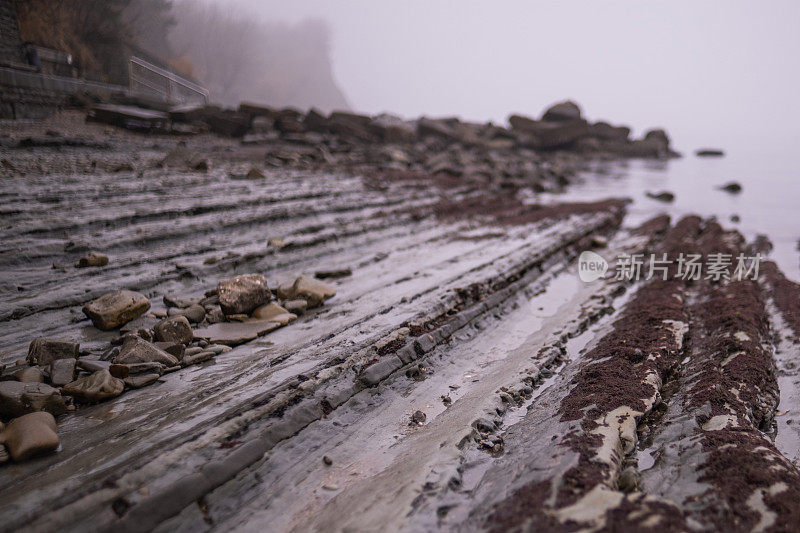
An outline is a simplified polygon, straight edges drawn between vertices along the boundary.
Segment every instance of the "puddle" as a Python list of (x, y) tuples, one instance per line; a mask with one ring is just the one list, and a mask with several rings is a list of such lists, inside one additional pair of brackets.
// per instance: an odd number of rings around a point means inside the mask
[(651, 447), (643, 450), (637, 450), (636, 456), (638, 468), (637, 468), (639, 472), (648, 470), (654, 466), (655, 462), (655, 457), (652, 455), (656, 448), (655, 447)]
[(797, 366), (798, 346), (791, 341), (792, 335), (773, 302), (769, 301), (767, 306), (774, 331), (780, 336), (780, 342), (776, 344), (775, 357), (778, 370), (778, 375), (777, 379), (780, 393), (780, 398), (775, 419), (777, 432), (774, 441), (775, 445), (780, 452), (795, 465), (800, 465), (800, 372)]

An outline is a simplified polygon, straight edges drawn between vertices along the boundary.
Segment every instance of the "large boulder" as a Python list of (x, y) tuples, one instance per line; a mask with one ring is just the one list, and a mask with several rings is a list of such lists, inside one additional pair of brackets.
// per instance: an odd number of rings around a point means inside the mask
[(274, 128), (283, 134), (292, 134), (303, 133), (307, 130), (304, 124), (304, 117), (301, 112), (293, 108), (285, 108), (276, 112), (276, 115), (274, 121)]
[(620, 141), (627, 141), (631, 132), (630, 128), (626, 126), (613, 126), (609, 123), (600, 121), (589, 126), (589, 135), (597, 138), (601, 140)]
[(114, 357), (113, 362), (116, 364), (123, 364), (127, 365), (139, 363), (160, 363), (168, 367), (178, 366), (178, 362), (177, 358), (154, 345), (136, 336), (131, 335), (126, 338), (118, 354)]
[(326, 133), (329, 129), (329, 122), (328, 118), (316, 109), (312, 108), (306, 115), (303, 120), (303, 124), (306, 130), (321, 133)]
[(44, 412), (37, 412), (24, 415), (11, 421), (0, 433), (0, 444), (5, 445), (13, 461), (23, 461), (36, 456), (55, 451), (60, 443), (58, 435), (56, 422), (52, 414)]
[(535, 131), (541, 127), (540, 122), (524, 115), (513, 114), (509, 116), (508, 121), (513, 130), (529, 132), (531, 131)]
[(542, 121), (553, 122), (561, 122), (579, 120), (582, 118), (580, 107), (573, 101), (564, 101), (553, 105), (546, 110), (542, 117)]
[(388, 114), (382, 114), (373, 118), (370, 124), (370, 128), (377, 137), (385, 143), (396, 143), (400, 144), (413, 143), (416, 139), (416, 127), (411, 123), (407, 122), (396, 116)]
[(348, 112), (334, 111), (328, 118), (329, 128), (332, 133), (345, 137), (348, 137), (367, 142), (376, 140), (370, 128), (371, 117)]
[(443, 119), (430, 119), (426, 117), (422, 117), (417, 122), (417, 133), (419, 137), (433, 137), (455, 142), (459, 140), (459, 136), (455, 129), (455, 125), (451, 120)]
[(193, 338), (192, 329), (188, 319), (184, 316), (173, 316), (162, 320), (154, 326), (154, 331), (156, 340), (162, 342), (169, 342), (174, 343), (189, 344)]
[(43, 383), (8, 381), (0, 382), (0, 416), (7, 417), (15, 417), (38, 411), (46, 411), (56, 416), (65, 413), (67, 409), (63, 398), (57, 389)]
[(125, 386), (124, 381), (113, 377), (108, 370), (100, 370), (90, 375), (80, 378), (68, 384), (62, 388), (64, 394), (72, 396), (81, 401), (90, 403), (100, 401), (118, 396), (123, 392)]
[(655, 143), (663, 147), (664, 151), (668, 151), (670, 146), (670, 140), (666, 132), (662, 129), (654, 129), (646, 132), (644, 136), (644, 140)]
[(65, 340), (41, 338), (37, 338), (30, 343), (28, 351), (27, 360), (31, 365), (48, 366), (55, 360), (62, 359), (76, 359), (79, 354), (79, 343)]
[(271, 295), (265, 277), (260, 274), (246, 274), (218, 282), (217, 290), (220, 307), (226, 316), (238, 314), (250, 314), (254, 309), (271, 301)]
[(272, 120), (277, 115), (277, 111), (275, 109), (265, 106), (247, 102), (243, 102), (239, 104), (238, 111), (241, 113), (248, 115), (252, 118), (259, 117), (266, 117)]
[(250, 130), (251, 122), (251, 116), (246, 113), (228, 110), (222, 110), (222, 111), (204, 116), (203, 120), (213, 132), (219, 135), (238, 138), (242, 137)]
[(84, 306), (83, 311), (92, 321), (95, 327), (102, 330), (109, 330), (121, 326), (145, 313), (150, 307), (150, 301), (142, 294), (128, 290), (118, 290), (106, 294)]
[(523, 146), (536, 149), (553, 149), (570, 147), (575, 141), (587, 135), (589, 131), (587, 122), (583, 120), (556, 122), (534, 121), (524, 117), (512, 116), (509, 120), (517, 134), (517, 142)]

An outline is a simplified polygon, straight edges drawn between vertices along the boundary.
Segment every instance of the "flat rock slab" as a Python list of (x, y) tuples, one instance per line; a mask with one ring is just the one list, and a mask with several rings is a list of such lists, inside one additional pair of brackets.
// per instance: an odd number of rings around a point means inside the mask
[(281, 327), (281, 324), (269, 321), (250, 321), (252, 322), (230, 323), (220, 323), (214, 324), (205, 328), (201, 328), (194, 331), (195, 338), (199, 338), (206, 339), (215, 344), (223, 344), (229, 346), (233, 346), (247, 342)]
[(145, 129), (151, 127), (165, 124), (169, 118), (166, 113), (130, 106), (106, 104), (99, 104), (92, 107), (89, 113), (89, 120), (110, 124), (131, 129)]

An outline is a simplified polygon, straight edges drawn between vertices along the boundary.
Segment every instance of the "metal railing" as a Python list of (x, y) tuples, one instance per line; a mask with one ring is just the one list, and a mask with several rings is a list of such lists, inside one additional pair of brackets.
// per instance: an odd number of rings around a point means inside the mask
[(129, 62), (129, 75), (131, 92), (151, 94), (172, 103), (185, 103), (196, 102), (209, 103), (209, 91), (202, 87), (171, 72), (132, 55)]

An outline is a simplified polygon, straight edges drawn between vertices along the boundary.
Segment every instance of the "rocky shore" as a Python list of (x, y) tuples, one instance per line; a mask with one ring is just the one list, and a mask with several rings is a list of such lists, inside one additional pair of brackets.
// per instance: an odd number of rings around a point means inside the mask
[(245, 103), (234, 111), (204, 105), (156, 110), (145, 102), (94, 102), (88, 111), (67, 111), (42, 122), (8, 123), (0, 143), (0, 177), (3, 181), (0, 328), (0, 485), (0, 530), (225, 530), (246, 528), (282, 530), (526, 530), (546, 525), (548, 530), (790, 530), (800, 512), (800, 396), (795, 355), (800, 344), (800, 288), (766, 260), (755, 280), (681, 280), (672, 266), (669, 279), (579, 281), (577, 255), (590, 249), (610, 262), (621, 254), (768, 254), (766, 239), (750, 242), (712, 220), (658, 216), (635, 229), (623, 225), (627, 202), (612, 190), (602, 202), (544, 202), (538, 194), (563, 191), (593, 159), (674, 157), (667, 134), (656, 129), (633, 141), (628, 127), (588, 122), (573, 102), (554, 104), (538, 119), (512, 114), (508, 127), (440, 119), (275, 110)]

